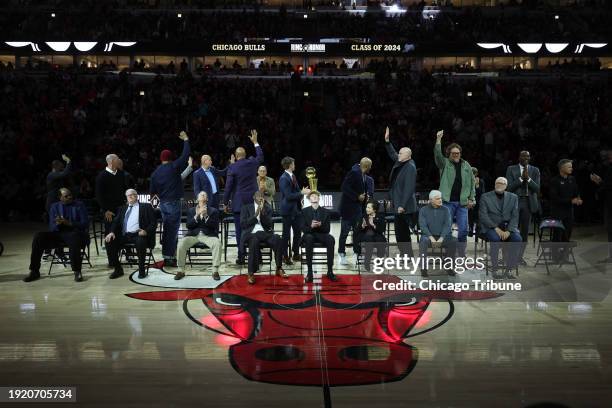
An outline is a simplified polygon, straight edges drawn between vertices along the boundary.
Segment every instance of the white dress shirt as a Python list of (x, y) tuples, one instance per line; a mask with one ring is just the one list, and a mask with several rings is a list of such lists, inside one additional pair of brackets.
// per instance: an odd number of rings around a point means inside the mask
[[(258, 215), (257, 218), (257, 223), (253, 228), (252, 233), (255, 234), (255, 233), (260, 231), (264, 231), (264, 229), (262, 225), (261, 226), (260, 215)], [(254, 202), (255, 213), (257, 213), (258, 207), (258, 206), (257, 202)]]
[[(139, 225), (139, 203), (135, 203), (132, 207), (132, 210), (129, 215), (127, 222), (126, 232), (129, 233), (133, 233), (138, 232), (140, 228)], [(127, 209), (126, 210), (126, 214), (130, 207), (129, 204)]]

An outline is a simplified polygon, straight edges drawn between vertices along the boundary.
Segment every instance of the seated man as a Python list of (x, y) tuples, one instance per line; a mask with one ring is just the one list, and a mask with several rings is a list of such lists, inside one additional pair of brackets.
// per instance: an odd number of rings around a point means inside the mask
[(143, 279), (146, 275), (145, 269), (146, 249), (155, 247), (155, 232), (157, 228), (157, 220), (153, 207), (149, 204), (138, 202), (138, 194), (136, 190), (132, 189), (128, 189), (125, 193), (127, 200), (127, 204), (119, 208), (116, 216), (113, 221), (110, 228), (110, 232), (105, 238), (111, 266), (114, 267), (114, 272), (108, 277), (111, 279), (116, 279), (124, 274), (123, 269), (119, 261), (119, 251), (126, 244), (134, 244), (137, 252), (139, 273), (138, 277)]
[[(513, 243), (521, 243), (522, 239), (518, 229), (518, 221), (519, 217), (518, 206), (518, 196), (513, 193), (506, 192), (507, 184), (507, 179), (503, 177), (498, 177), (495, 182), (495, 190), (482, 194), (479, 211), (480, 231), (485, 235), (487, 240), (491, 242), (490, 257), (493, 268), (493, 277), (499, 278), (504, 276), (497, 276), (499, 248), (500, 242)], [(512, 276), (510, 271), (516, 267), (522, 246), (519, 244), (507, 244), (502, 247), (504, 252), (503, 257), (506, 269), (505, 276), (510, 279), (514, 279), (517, 277)]]
[(240, 218), (240, 222), (242, 230), (241, 245), (248, 245), (248, 280), (249, 284), (255, 284), (255, 279), (254, 274), (258, 270), (260, 256), (260, 243), (264, 242), (270, 246), (274, 252), (276, 268), (276, 276), (286, 279), (288, 277), (285, 273), (282, 267), (282, 255), (283, 245), (281, 237), (273, 232), (274, 224), (272, 218), (272, 209), (269, 204), (265, 202), (264, 195), (261, 191), (256, 191), (253, 196), (254, 202), (242, 205)]
[(353, 245), (354, 254), (361, 255), (362, 245), (365, 249), (364, 260), (364, 270), (370, 271), (372, 253), (375, 247), (377, 253), (377, 257), (381, 258), (385, 256), (386, 243), (387, 241), (385, 237), (386, 223), (384, 215), (379, 213), (379, 202), (371, 200), (366, 204), (365, 213), (357, 222), (354, 228), (356, 233)]
[(75, 281), (79, 282), (83, 281), (81, 272), (82, 260), (82, 250), (89, 242), (89, 220), (86, 206), (80, 201), (74, 200), (71, 192), (66, 188), (59, 189), (60, 201), (52, 204), (49, 210), (49, 232), (38, 232), (33, 238), (29, 275), (24, 278), (23, 282), (30, 282), (40, 278), (40, 270), (41, 258), (45, 250), (68, 246), (71, 266)]
[[(433, 248), (443, 247), (447, 249), (447, 256), (454, 258), (456, 249), (456, 238), (452, 236), (452, 224), (450, 212), (446, 207), (442, 205), (442, 195), (440, 191), (436, 190), (432, 190), (429, 195), (429, 205), (422, 207), (419, 212), (419, 225), (422, 233), (419, 245), (420, 256), (426, 260), (430, 243)], [(428, 275), (426, 266), (421, 272), (423, 277), (429, 276)], [(457, 274), (451, 269), (447, 271), (448, 275), (453, 276)]]
[(302, 210), (302, 226), (301, 228), (303, 233), (302, 244), (305, 248), (306, 254), (308, 272), (305, 280), (308, 283), (313, 282), (313, 277), (312, 262), (314, 243), (322, 243), (327, 249), (327, 276), (332, 282), (337, 279), (333, 273), (335, 239), (330, 233), (330, 214), (328, 210), (319, 206), (320, 193), (317, 191), (312, 191), (309, 195), (311, 206), (307, 207)]
[(208, 197), (206, 192), (200, 191), (197, 197), (198, 205), (189, 209), (188, 212), (186, 225), (188, 229), (185, 237), (181, 239), (178, 245), (177, 255), (178, 259), (178, 271), (175, 276), (175, 280), (181, 280), (185, 275), (184, 270), (188, 249), (199, 243), (203, 243), (212, 250), (212, 275), (214, 280), (220, 280), (219, 269), (221, 261), (221, 243), (218, 237), (219, 227), (219, 211), (212, 206), (208, 206)]

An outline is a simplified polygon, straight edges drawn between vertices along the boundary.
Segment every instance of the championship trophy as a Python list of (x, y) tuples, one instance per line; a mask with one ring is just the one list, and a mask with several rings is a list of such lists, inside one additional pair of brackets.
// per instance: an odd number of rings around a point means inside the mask
[(317, 184), (318, 180), (316, 177), (316, 169), (313, 167), (307, 167), (305, 171), (305, 175), (308, 180), (309, 188), (313, 192), (317, 191)]

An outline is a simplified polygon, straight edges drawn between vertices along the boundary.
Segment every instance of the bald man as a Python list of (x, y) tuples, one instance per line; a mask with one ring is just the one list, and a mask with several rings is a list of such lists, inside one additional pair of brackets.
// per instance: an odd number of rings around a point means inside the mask
[(412, 158), (412, 153), (411, 149), (407, 147), (402, 147), (397, 153), (390, 140), (389, 133), (389, 126), (385, 131), (385, 146), (387, 153), (393, 164), (389, 180), (390, 189), (389, 192), (393, 207), (393, 211), (395, 216), (395, 229), (396, 239), (401, 255), (408, 254), (411, 258), (413, 254), (411, 244), (410, 223), (418, 209), (415, 195), (416, 183), (416, 166)]
[(251, 204), (253, 195), (258, 189), (256, 178), (258, 167), (263, 163), (264, 159), (263, 151), (258, 143), (257, 134), (257, 130), (251, 130), (251, 134), (249, 138), (255, 147), (256, 153), (255, 157), (246, 158), (246, 152), (244, 147), (238, 147), (235, 152), (235, 157), (236, 161), (228, 167), (226, 185), (223, 197), (223, 203), (227, 205), (231, 202), (231, 210), (234, 215), (236, 238), (236, 242), (238, 246), (238, 255), (237, 264), (244, 264), (244, 250), (240, 247), (242, 229), (240, 223), (240, 213), (243, 204)]
[[(364, 156), (359, 163), (354, 165), (344, 178), (341, 188), (342, 193), (339, 210), (341, 218), (341, 228), (338, 252), (340, 265), (347, 265), (345, 249), (348, 233), (355, 224), (357, 220), (361, 218), (368, 200), (373, 197), (374, 187), (374, 180), (368, 174), (372, 166), (372, 160)], [(353, 241), (355, 234), (353, 231)]]
[[(209, 199), (208, 205), (216, 209), (219, 209), (220, 197), (220, 177), (226, 177), (228, 166), (224, 169), (220, 170), (216, 168), (212, 165), (212, 159), (210, 155), (205, 154), (201, 156), (201, 167), (193, 173), (193, 186), (194, 194), (197, 198), (200, 192), (204, 191)], [(235, 162), (233, 153), (230, 159), (230, 164)]]

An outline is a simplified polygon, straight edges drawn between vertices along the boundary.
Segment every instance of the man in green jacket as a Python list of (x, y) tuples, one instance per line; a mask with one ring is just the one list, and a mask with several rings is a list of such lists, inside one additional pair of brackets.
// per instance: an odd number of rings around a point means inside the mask
[(437, 132), (437, 138), (434, 150), (434, 157), (436, 165), (440, 170), (440, 182), (439, 189), (442, 194), (443, 205), (448, 208), (452, 219), (454, 219), (458, 228), (458, 255), (462, 256), (465, 251), (465, 244), (461, 244), (467, 242), (468, 228), (468, 210), (475, 206), (475, 181), (471, 166), (468, 162), (461, 158), (462, 150), (458, 144), (454, 143), (450, 144), (446, 149), (447, 157), (444, 156), (441, 149), (441, 142), (443, 135), (443, 130)]

